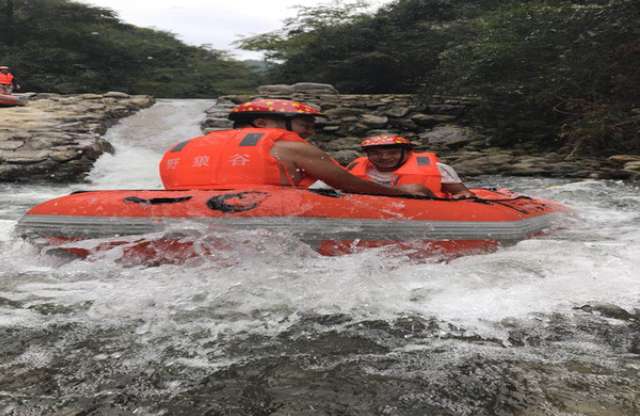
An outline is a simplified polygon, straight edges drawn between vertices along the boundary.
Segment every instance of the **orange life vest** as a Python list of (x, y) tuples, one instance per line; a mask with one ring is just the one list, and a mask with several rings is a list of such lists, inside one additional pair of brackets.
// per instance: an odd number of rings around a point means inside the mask
[(10, 73), (5, 74), (5, 73), (0, 72), (0, 84), (7, 85), (11, 85), (13, 82), (14, 76)]
[[(392, 185), (397, 186), (407, 184), (420, 184), (427, 187), (439, 197), (445, 197), (442, 188), (441, 180), (442, 176), (439, 171), (437, 165), (439, 160), (434, 153), (412, 153), (405, 163), (392, 174)], [(372, 180), (367, 174), (368, 169), (374, 167), (367, 157), (360, 157), (352, 162), (347, 166), (347, 170), (352, 174), (368, 180)]]
[(283, 172), (290, 186), (307, 187), (316, 181), (307, 177), (295, 185), (282, 163), (271, 156), (270, 151), (276, 141), (291, 141), (308, 143), (296, 134), (286, 130), (269, 128), (244, 128), (233, 130), (216, 131), (203, 136), (179, 143), (166, 152), (160, 164), (160, 175), (165, 188), (170, 190), (185, 189), (238, 188), (257, 185), (282, 186), (281, 179)]

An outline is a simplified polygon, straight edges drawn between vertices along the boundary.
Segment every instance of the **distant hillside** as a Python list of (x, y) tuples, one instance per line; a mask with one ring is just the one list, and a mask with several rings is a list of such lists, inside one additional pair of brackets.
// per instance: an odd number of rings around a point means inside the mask
[(253, 91), (260, 81), (256, 74), (241, 62), (230, 59), (222, 52), (204, 47), (186, 45), (169, 32), (138, 27), (122, 22), (111, 9), (90, 6), (70, 0), (8, 0), (7, 7), (0, 8), (0, 25), (2, 32), (0, 39), (1, 64), (10, 66), (13, 74), (19, 77), (24, 91), (49, 92), (66, 94), (88, 92), (122, 91), (133, 94), (147, 94), (159, 97), (211, 97), (223, 94), (248, 92)]

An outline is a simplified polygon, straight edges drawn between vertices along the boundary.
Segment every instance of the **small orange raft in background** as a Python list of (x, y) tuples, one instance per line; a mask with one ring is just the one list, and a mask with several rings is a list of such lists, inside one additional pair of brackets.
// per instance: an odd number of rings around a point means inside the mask
[[(190, 250), (181, 243), (181, 236), (173, 231), (186, 221), (218, 229), (262, 229), (285, 233), (309, 245), (324, 255), (348, 254), (365, 247), (392, 245), (439, 254), (460, 252), (496, 246), (499, 242), (514, 242), (536, 235), (551, 225), (559, 213), (568, 209), (561, 204), (520, 195), (504, 190), (473, 189), (478, 198), (463, 200), (433, 199), (425, 197), (399, 197), (344, 193), (331, 190), (266, 187), (232, 190), (186, 190), (182, 191), (150, 190), (128, 191), (124, 190), (81, 192), (50, 200), (31, 209), (20, 219), (16, 227), (17, 233), (26, 239), (44, 241), (48, 244), (79, 256), (87, 256), (92, 253), (81, 245), (74, 246), (74, 242), (91, 239), (106, 239), (99, 247), (106, 248), (128, 243), (128, 250), (141, 258), (157, 255), (155, 248), (161, 247), (172, 262), (204, 254), (197, 250)], [(147, 239), (136, 248), (127, 237), (159, 232), (163, 235), (151, 247)]]
[(0, 106), (26, 106), (28, 102), (28, 99), (24, 97), (12, 95), (0, 94)]

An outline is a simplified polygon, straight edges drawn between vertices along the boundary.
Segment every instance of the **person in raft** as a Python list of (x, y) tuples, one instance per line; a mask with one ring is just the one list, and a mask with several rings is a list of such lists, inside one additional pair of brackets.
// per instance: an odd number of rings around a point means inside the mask
[(238, 188), (258, 185), (277, 186), (308, 187), (319, 179), (334, 188), (348, 192), (388, 195), (404, 195), (416, 193), (381, 185), (352, 175), (332, 160), (327, 153), (305, 141), (301, 136), (307, 137), (314, 133), (313, 124), (315, 117), (327, 117), (315, 109), (305, 104), (293, 101), (273, 99), (262, 99), (244, 103), (234, 108), (229, 114), (229, 119), (235, 122), (234, 129), (218, 131), (179, 143), (166, 152), (160, 164), (160, 176), (167, 190), (186, 189)]
[(414, 153), (412, 142), (402, 137), (390, 135), (382, 135), (365, 139), (361, 144), (361, 148), (366, 152), (367, 156), (356, 159), (347, 166), (350, 173), (383, 185), (389, 185), (412, 192), (419, 192), (433, 196), (455, 199), (472, 198), (476, 195), (467, 188), (453, 168), (440, 162), (434, 153)]
[(0, 94), (11, 95), (15, 86), (16, 89), (20, 89), (20, 85), (17, 83), (17, 79), (9, 72), (10, 68), (6, 66), (0, 66)]

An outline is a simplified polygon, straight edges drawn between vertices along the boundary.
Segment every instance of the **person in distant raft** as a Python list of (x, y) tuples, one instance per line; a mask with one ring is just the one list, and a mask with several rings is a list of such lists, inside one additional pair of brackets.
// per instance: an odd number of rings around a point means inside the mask
[(6, 66), (0, 66), (0, 94), (11, 95), (15, 86), (16, 89), (20, 89), (20, 85), (17, 83), (17, 79), (9, 72), (10, 68)]
[(388, 185), (409, 191), (423, 193), (429, 195), (454, 199), (471, 198), (476, 195), (466, 187), (453, 168), (440, 162), (434, 153), (415, 153), (410, 141), (402, 137), (390, 135), (383, 135), (365, 139), (361, 144), (361, 148), (366, 152), (367, 156), (356, 159), (347, 166), (350, 173), (383, 185)]
[(160, 164), (160, 175), (166, 189), (173, 190), (226, 188), (231, 189), (254, 186), (275, 186), (308, 187), (318, 179), (331, 186), (342, 191), (386, 195), (406, 195), (411, 192), (381, 185), (352, 175), (336, 163), (322, 150), (306, 142), (303, 138), (313, 134), (315, 117), (326, 117), (314, 108), (299, 102), (275, 99), (262, 99), (244, 103), (234, 108), (229, 115), (229, 119), (235, 122), (234, 129), (217, 131), (176, 144), (166, 152)]

